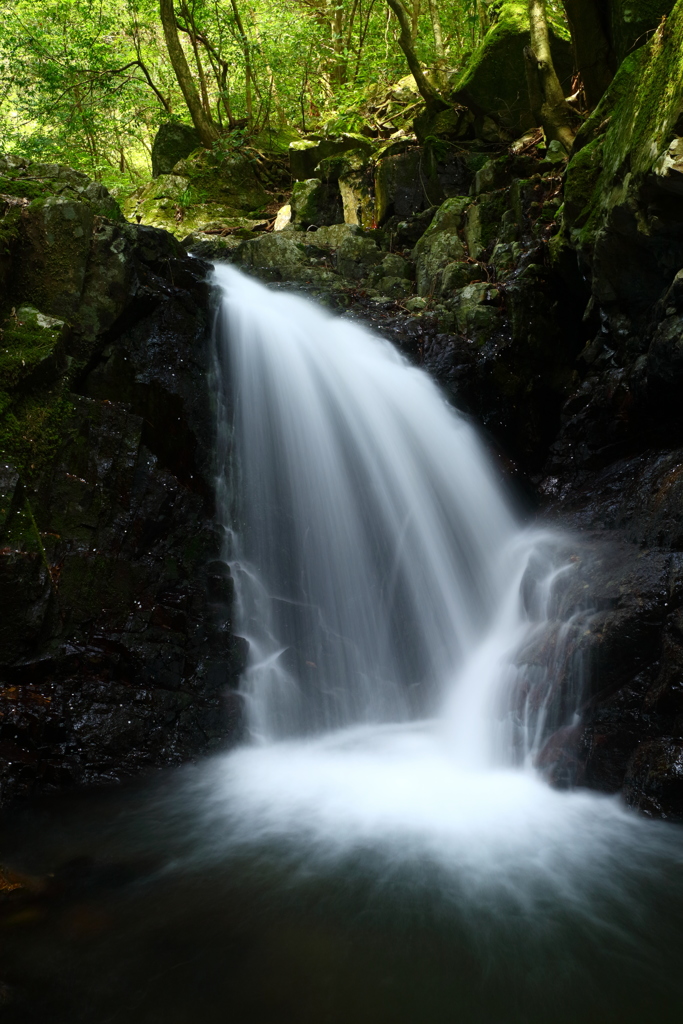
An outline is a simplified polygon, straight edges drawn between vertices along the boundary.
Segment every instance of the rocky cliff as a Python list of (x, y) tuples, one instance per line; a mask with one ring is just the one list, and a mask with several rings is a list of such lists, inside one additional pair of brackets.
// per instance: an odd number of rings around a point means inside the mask
[(213, 422), (206, 391), (212, 312), (206, 265), (191, 257), (166, 232), (128, 224), (104, 189), (68, 168), (7, 158), (0, 161), (0, 276), (2, 283), (0, 362), (0, 782), (2, 800), (48, 788), (122, 778), (142, 768), (173, 763), (223, 744), (238, 725), (238, 704), (224, 692), (238, 674), (244, 652), (228, 628), (232, 583), (219, 557), (222, 540), (213, 512)]

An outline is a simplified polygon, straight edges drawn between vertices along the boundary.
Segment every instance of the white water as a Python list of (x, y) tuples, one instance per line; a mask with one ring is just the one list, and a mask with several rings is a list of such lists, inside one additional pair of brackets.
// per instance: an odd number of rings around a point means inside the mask
[[(515, 686), (515, 654), (534, 631), (545, 626), (555, 581), (568, 569), (556, 563), (553, 537), (521, 531), (473, 428), (447, 404), (427, 375), (406, 363), (387, 342), (299, 298), (272, 291), (224, 266), (215, 272), (223, 292), (221, 365), (225, 383), (219, 415), (223, 473), (219, 480), (219, 497), (229, 536), (228, 556), (237, 582), (236, 629), (250, 641), (250, 659), (244, 682), (252, 734), (263, 743), (346, 728), (436, 718), (452, 758), (471, 770), (511, 763), (511, 730), (500, 723), (506, 690)], [(521, 724), (528, 761), (544, 737), (542, 712)], [(520, 583), (532, 557), (544, 565), (523, 601)]]
[[(570, 704), (562, 721), (553, 716), (550, 699), (572, 630), (587, 612), (559, 621), (557, 593), (573, 566), (561, 558), (558, 538), (521, 529), (475, 431), (443, 398), (425, 374), (407, 364), (387, 343), (297, 297), (268, 290), (230, 268), (217, 267), (214, 278), (224, 294), (219, 320), (220, 427), (223, 474), (219, 485), (238, 597), (235, 629), (250, 640), (250, 658), (244, 684), (253, 743), (216, 762), (205, 780), (206, 848), (220, 857), (224, 848), (289, 851), (293, 873), (309, 878), (358, 851), (367, 870), (374, 857), (387, 867), (413, 866), (422, 883), (427, 862), (443, 895), (443, 868), (455, 887), (452, 899), (477, 922), (491, 914), (516, 935), (550, 935), (562, 960), (562, 928), (552, 914), (601, 943), (621, 942), (633, 956), (649, 940), (631, 937), (629, 921), (643, 917), (637, 886), (680, 866), (680, 853), (671, 854), (670, 831), (634, 816), (616, 799), (586, 792), (553, 790), (532, 765), (548, 734), (577, 720)], [(555, 660), (529, 671), (517, 665), (517, 654), (545, 630), (555, 631)], [(581, 679), (576, 678), (574, 698), (578, 709)]]

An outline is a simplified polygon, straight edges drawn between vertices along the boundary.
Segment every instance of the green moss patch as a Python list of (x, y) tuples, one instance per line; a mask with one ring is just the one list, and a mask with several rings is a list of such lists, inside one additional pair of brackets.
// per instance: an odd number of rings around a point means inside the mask
[[(504, 0), (500, 7), (498, 19), (489, 31), (454, 84), (454, 99), (492, 118), (518, 134), (535, 125), (529, 108), (526, 76), (522, 54), (524, 46), (529, 44), (529, 30), (528, 7), (526, 0)], [(554, 21), (551, 25), (551, 48), (556, 69), (566, 93), (570, 92), (572, 71), (571, 46), (566, 28)]]
[(66, 330), (64, 321), (43, 315), (35, 307), (23, 306), (11, 313), (0, 329), (0, 393), (7, 395), (31, 378), (41, 367), (48, 371), (47, 361), (56, 364), (56, 355)]
[(53, 459), (72, 431), (74, 407), (66, 395), (42, 392), (6, 404), (4, 415), (0, 413), (0, 461), (10, 463), (16, 467), (23, 479), (29, 481), (36, 478), (42, 468)]
[(590, 248), (597, 232), (612, 208), (625, 201), (628, 194), (656, 170), (657, 163), (674, 136), (680, 134), (683, 111), (683, 2), (679, 0), (670, 16), (649, 42), (624, 60), (606, 94), (577, 137), (576, 152), (568, 165), (565, 192), (565, 220), (571, 238), (583, 248)]

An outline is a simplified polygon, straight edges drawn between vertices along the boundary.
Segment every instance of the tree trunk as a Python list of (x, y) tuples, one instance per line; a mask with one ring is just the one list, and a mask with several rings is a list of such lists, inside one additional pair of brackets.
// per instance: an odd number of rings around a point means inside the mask
[(616, 70), (616, 61), (596, 0), (564, 0), (564, 7), (571, 33), (575, 67), (581, 79), (588, 108), (593, 110), (609, 85)]
[(219, 134), (210, 116), (205, 111), (179, 38), (172, 0), (160, 0), (160, 13), (169, 57), (194, 125), (203, 146), (210, 149)]
[(444, 71), (446, 60), (445, 50), (438, 6), (439, 0), (428, 0), (430, 18), (431, 22), (434, 39), (437, 71), (438, 86), (443, 87), (444, 81)]
[(340, 86), (346, 83), (347, 68), (344, 50), (344, 38), (343, 9), (340, 3), (334, 2), (330, 5), (331, 13), (331, 22), (330, 26), (332, 47), (334, 55), (334, 63), (331, 74), (331, 79), (335, 86)]
[(553, 65), (544, 0), (528, 0), (530, 24), (531, 44), (524, 52), (530, 103), (532, 112), (543, 128), (547, 139), (559, 141), (567, 153), (571, 150), (578, 125), (578, 121), (576, 113), (567, 102)]
[(388, 5), (396, 16), (401, 30), (398, 42), (405, 55), (408, 66), (415, 80), (418, 89), (428, 108), (432, 110), (446, 110), (448, 106), (427, 80), (422, 70), (414, 48), (411, 32), (411, 22), (407, 12), (401, 0), (387, 0)]
[(207, 115), (211, 118), (211, 108), (207, 85), (196, 36), (192, 33), (190, 37), (193, 49), (200, 85), (202, 104)]
[(245, 61), (245, 89), (247, 120), (250, 127), (253, 119), (252, 88), (253, 74), (250, 43), (243, 24), (236, 0), (231, 0), (231, 5), (240, 37)]

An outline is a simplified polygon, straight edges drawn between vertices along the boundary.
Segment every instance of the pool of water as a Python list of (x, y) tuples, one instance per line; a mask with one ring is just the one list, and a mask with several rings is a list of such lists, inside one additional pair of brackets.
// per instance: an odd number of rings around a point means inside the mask
[(34, 890), (2, 903), (0, 973), (5, 984), (4, 1019), (13, 1022), (172, 1024), (448, 1024), (661, 1024), (680, 1021), (683, 1010), (683, 830), (638, 818), (613, 799), (584, 792), (555, 792), (530, 773), (509, 770), (468, 772), (452, 760), (438, 724), (424, 723), (411, 727), (350, 730), (311, 741), (247, 747), (137, 790), (42, 802), (4, 820), (0, 859), (30, 876)]

